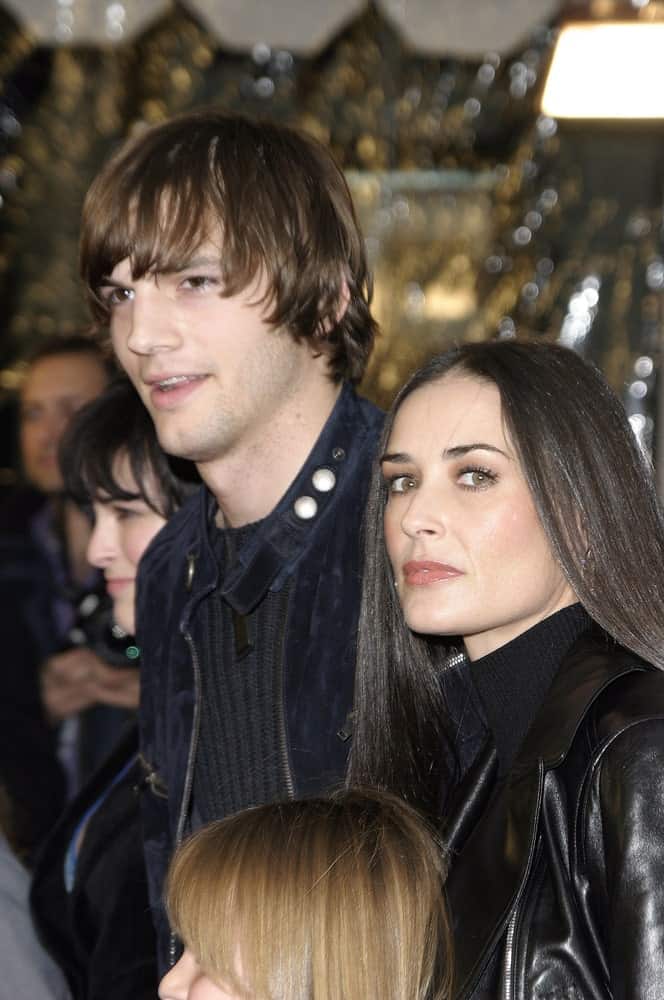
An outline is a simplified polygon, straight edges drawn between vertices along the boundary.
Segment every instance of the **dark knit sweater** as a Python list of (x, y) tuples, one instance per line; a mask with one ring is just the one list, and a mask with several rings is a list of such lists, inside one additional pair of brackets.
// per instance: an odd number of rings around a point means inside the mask
[[(204, 822), (256, 805), (285, 798), (290, 795), (289, 766), (283, 731), (282, 705), (283, 643), (291, 587), (289, 583), (277, 593), (269, 593), (252, 615), (238, 616), (217, 592), (203, 607), (208, 648), (204, 653), (204, 662), (212, 667), (201, 674), (201, 726), (195, 770), (193, 798), (197, 819)], [(218, 531), (215, 540), (215, 551), (220, 565), (222, 581), (226, 570), (233, 566), (236, 554), (255, 532), (257, 523), (238, 528)]]
[(579, 635), (590, 627), (592, 621), (581, 605), (577, 603), (561, 610), (540, 622), (508, 643), (489, 654), (470, 663), (470, 675), (483, 707), (488, 726), (497, 748), (500, 776), (508, 772), (553, 680), (564, 655)]

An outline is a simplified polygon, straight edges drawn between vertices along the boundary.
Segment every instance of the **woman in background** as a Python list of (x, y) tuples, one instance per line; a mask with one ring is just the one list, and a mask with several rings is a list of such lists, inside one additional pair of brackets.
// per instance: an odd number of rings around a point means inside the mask
[(167, 886), (167, 905), (171, 924), (186, 945), (184, 955), (160, 983), (160, 1000), (370, 1000), (448, 1000), (450, 975), (449, 932), (443, 900), (444, 863), (441, 847), (412, 808), (391, 795), (357, 790), (322, 798), (261, 806), (204, 826), (179, 849), (171, 864)]
[[(156, 947), (147, 894), (137, 793), (146, 780), (138, 756), (138, 729), (133, 723), (106, 762), (68, 807), (37, 859), (31, 897), (33, 915), (43, 940), (67, 976), (75, 1000), (154, 1000), (157, 982)], [(67, 491), (81, 504), (92, 508), (94, 524), (88, 550), (89, 562), (103, 570), (117, 625), (130, 636), (134, 633), (135, 582), (139, 561), (147, 546), (197, 482), (195, 468), (186, 462), (171, 463), (158, 446), (153, 424), (129, 381), (122, 377), (76, 415), (61, 445), (61, 461)]]
[(571, 351), (552, 344), (509, 341), (460, 346), (431, 361), (405, 384), (389, 414), (370, 500), (351, 780), (393, 790), (440, 821), (451, 861), (447, 892), (455, 932), (455, 998), (639, 1000), (664, 996), (664, 609), (664, 528), (650, 464), (635, 440), (622, 405), (598, 371)]

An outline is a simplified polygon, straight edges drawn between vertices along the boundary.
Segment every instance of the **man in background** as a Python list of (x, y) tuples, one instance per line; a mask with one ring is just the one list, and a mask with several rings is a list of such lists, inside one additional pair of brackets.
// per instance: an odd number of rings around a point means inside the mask
[(89, 614), (98, 598), (94, 593), (97, 579), (85, 557), (90, 528), (86, 518), (63, 494), (58, 460), (58, 444), (73, 413), (103, 390), (113, 369), (95, 341), (82, 335), (50, 339), (42, 344), (28, 360), (19, 398), (19, 427), (22, 470), (27, 485), (8, 499), (0, 510), (0, 643), (4, 654), (0, 685), (0, 777), (14, 803), (18, 838), (29, 853), (55, 820), (67, 794), (73, 792), (82, 778), (78, 735), (74, 721), (77, 714), (99, 703), (135, 707), (138, 699), (138, 683), (135, 669), (111, 667), (85, 644), (85, 633), (80, 631), (81, 604), (87, 596)]

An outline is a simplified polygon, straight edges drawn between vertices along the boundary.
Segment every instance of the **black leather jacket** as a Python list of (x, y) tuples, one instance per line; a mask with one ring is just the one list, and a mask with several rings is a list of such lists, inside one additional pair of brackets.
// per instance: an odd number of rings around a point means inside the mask
[[(495, 782), (495, 750), (488, 748), (464, 780), (459, 799), (463, 803), (448, 824), (451, 865), (448, 890), (456, 943), (455, 1000), (483, 997), (528, 1000), (658, 1000), (664, 999), (664, 675), (603, 637), (586, 632), (568, 653), (507, 777)], [(479, 986), (497, 954), (500, 968), (491, 987)]]

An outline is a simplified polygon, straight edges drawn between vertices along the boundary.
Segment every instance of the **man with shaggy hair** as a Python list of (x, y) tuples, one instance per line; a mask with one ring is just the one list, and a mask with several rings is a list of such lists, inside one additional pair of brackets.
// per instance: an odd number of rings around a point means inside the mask
[[(377, 329), (369, 308), (371, 288), (363, 242), (343, 175), (328, 153), (310, 137), (274, 124), (259, 124), (212, 110), (189, 114), (141, 133), (118, 152), (93, 183), (84, 208), (81, 251), (82, 273), (97, 322), (108, 326), (116, 356), (133, 381), (153, 419), (164, 450), (196, 462), (205, 486), (167, 525), (144, 556), (138, 580), (138, 639), (142, 654), (141, 751), (145, 768), (144, 823), (147, 867), (161, 942), (169, 940), (160, 897), (169, 856), (186, 833), (204, 822), (257, 804), (320, 792), (343, 781), (348, 750), (360, 577), (359, 530), (382, 414), (353, 391), (364, 372)], [(161, 955), (162, 967), (176, 956), (174, 941)]]

